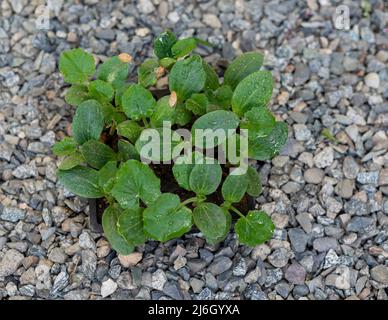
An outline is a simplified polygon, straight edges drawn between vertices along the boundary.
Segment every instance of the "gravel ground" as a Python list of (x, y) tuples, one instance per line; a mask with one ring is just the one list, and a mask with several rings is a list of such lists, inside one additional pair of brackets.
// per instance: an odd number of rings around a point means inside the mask
[[(382, 0), (344, 1), (350, 8), (350, 30), (335, 30), (331, 16), (340, 1), (319, 0), (260, 1), (228, 0), (173, 1), (151, 0), (130, 1), (88, 0), (57, 1), (51, 11), (50, 30), (44, 31), (34, 28), (39, 0), (0, 0), (0, 299), (326, 299), (387, 300), (388, 276), (388, 20), (387, 3)], [(196, 35), (213, 43), (215, 48), (198, 50), (214, 64), (221, 58), (231, 59), (242, 51), (259, 50), (266, 53), (266, 68), (272, 70), (276, 82), (271, 109), (289, 124), (289, 142), (283, 153), (271, 161), (259, 164), (265, 189), (256, 205), (270, 213), (276, 226), (274, 238), (266, 244), (251, 248), (239, 245), (233, 232), (218, 246), (208, 246), (200, 234), (191, 234), (164, 244), (149, 242), (128, 257), (118, 257), (101, 234), (92, 233), (87, 226), (88, 204), (66, 191), (58, 184), (55, 174), (57, 159), (51, 155), (50, 147), (67, 133), (74, 109), (64, 103), (65, 85), (57, 70), (57, 57), (63, 50), (79, 46), (88, 49), (99, 58), (123, 52), (131, 53), (137, 64), (153, 53), (150, 48), (153, 37), (166, 28), (170, 28), (180, 36)]]

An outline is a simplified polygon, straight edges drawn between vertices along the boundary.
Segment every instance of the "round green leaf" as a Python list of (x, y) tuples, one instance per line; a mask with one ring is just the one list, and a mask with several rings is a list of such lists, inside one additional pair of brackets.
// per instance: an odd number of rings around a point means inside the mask
[(142, 129), (138, 123), (132, 120), (126, 120), (128, 121), (121, 122), (117, 127), (117, 133), (121, 136), (122, 136), (126, 138), (133, 143), (135, 143), (138, 138), (140, 134)]
[(222, 192), (223, 198), (227, 201), (231, 203), (235, 203), (240, 202), (244, 195), (247, 190), (248, 184), (248, 178), (247, 174), (237, 175), (235, 175), (231, 173), (227, 177), (224, 182), (222, 186)]
[(219, 79), (217, 74), (215, 70), (204, 60), (203, 61), (203, 67), (206, 74), (206, 78), (205, 87), (207, 89), (216, 90), (219, 86)]
[(257, 197), (261, 194), (262, 190), (262, 185), (260, 176), (256, 169), (250, 166), (248, 166), (247, 174), (248, 180), (248, 182), (247, 193), (253, 197)]
[(182, 127), (189, 123), (191, 123), (190, 122), (192, 118), (192, 112), (185, 107), (184, 103), (178, 102), (175, 108), (176, 110), (176, 116), (175, 120), (176, 124), (177, 124)]
[(75, 152), (77, 147), (77, 143), (75, 142), (73, 138), (69, 137), (65, 137), (64, 139), (60, 141), (54, 144), (54, 145), (52, 148), (53, 153), (58, 156), (64, 156), (69, 155)]
[(276, 119), (268, 108), (264, 107), (255, 107), (245, 113), (243, 121), (241, 123), (240, 128), (248, 130), (248, 137), (253, 140), (262, 137), (268, 136), (273, 129), (276, 123)]
[(70, 105), (77, 106), (83, 102), (89, 99), (90, 99), (89, 93), (87, 87), (83, 85), (79, 85), (75, 84), (68, 88), (65, 97), (65, 101)]
[[(225, 141), (233, 132), (239, 125), (239, 119), (233, 112), (229, 111), (222, 110), (218, 110), (206, 114), (197, 119), (192, 126), (192, 130), (193, 138), (197, 147), (204, 148), (213, 148), (218, 145)], [(195, 141), (198, 136), (196, 130), (211, 130), (207, 132), (204, 131), (203, 139), (198, 138), (201, 141)]]
[(262, 54), (255, 52), (248, 52), (244, 53), (231, 62), (224, 74), (224, 83), (231, 86), (233, 89), (246, 77), (254, 72), (258, 71), (261, 67), (263, 63), (264, 58)]
[(154, 128), (163, 126), (163, 121), (170, 121), (172, 126), (175, 122), (176, 116), (176, 110), (175, 106), (170, 106), (169, 101), (170, 96), (165, 96), (158, 100), (155, 111), (152, 116), (150, 120), (151, 124)]
[(213, 242), (218, 239), (222, 239), (225, 235), (226, 230), (230, 227), (230, 222), (226, 214), (224, 209), (220, 207), (215, 204), (206, 202), (200, 204), (194, 209), (193, 214), (194, 223), (207, 239)]
[(119, 233), (127, 242), (134, 246), (142, 244), (147, 240), (147, 238), (144, 232), (143, 223), (143, 208), (139, 208), (135, 209), (128, 209), (123, 211), (119, 217), (117, 225)]
[(122, 139), (119, 139), (118, 144), (119, 156), (121, 160), (122, 161), (126, 161), (131, 159), (140, 160), (140, 156), (137, 151), (134, 145), (127, 141)]
[(174, 177), (180, 186), (185, 189), (191, 191), (189, 181), (190, 174), (195, 165), (196, 159), (203, 159), (203, 155), (196, 151), (191, 154), (190, 158), (189, 155), (184, 155), (177, 159), (174, 164), (172, 170)]
[(98, 181), (98, 172), (95, 170), (90, 168), (79, 166), (77, 166), (69, 170), (64, 171), (60, 170), (58, 172), (58, 176), (59, 180), (64, 187), (73, 193), (79, 196), (86, 198), (101, 198), (104, 194), (99, 186)]
[(232, 107), (233, 111), (240, 116), (242, 116), (253, 107), (265, 107), (271, 99), (273, 87), (273, 80), (272, 75), (270, 71), (257, 71), (244, 78), (237, 86), (234, 92), (232, 99)]
[[(216, 191), (221, 181), (222, 177), (222, 170), (220, 164), (213, 159), (215, 163), (209, 163), (195, 164), (193, 169), (191, 171), (189, 179), (189, 185), (191, 190), (200, 195), (207, 195), (212, 193)], [(205, 158), (205, 163), (211, 159)]]
[(248, 153), (250, 158), (261, 161), (268, 160), (272, 158), (279, 153), (286, 143), (288, 136), (288, 130), (287, 125), (283, 122), (276, 122), (276, 123), (272, 131), (268, 136), (248, 141)]
[(174, 44), (176, 43), (177, 39), (175, 35), (170, 31), (166, 31), (162, 33), (155, 39), (154, 44), (154, 52), (156, 56), (160, 59), (162, 59), (168, 57), (172, 57), (172, 53), (171, 50)]
[(110, 193), (110, 192), (113, 187), (115, 181), (117, 170), (117, 162), (115, 161), (109, 161), (99, 170), (98, 175), (98, 182), (99, 186), (103, 189), (105, 193)]
[(157, 81), (156, 70), (159, 66), (159, 63), (157, 59), (146, 59), (140, 66), (138, 69), (138, 78), (139, 82), (142, 86), (147, 87), (155, 85)]
[(209, 236), (206, 238), (208, 243), (211, 244), (216, 244), (224, 240), (228, 234), (231, 228), (232, 222), (232, 217), (228, 210), (223, 207), (221, 207), (221, 209), (223, 212), (226, 218), (226, 226), (224, 232), (221, 236), (214, 238), (209, 237)]
[(151, 116), (155, 108), (156, 102), (150, 91), (146, 89), (140, 85), (132, 85), (123, 93), (122, 100), (123, 110), (127, 116), (136, 121), (143, 117), (147, 117)]
[(188, 99), (185, 103), (186, 108), (191, 111), (196, 115), (200, 115), (198, 116), (204, 115), (207, 111), (207, 109), (209, 102), (205, 94), (199, 93), (197, 93), (192, 95), (190, 99)]
[(77, 49), (65, 51), (61, 54), (59, 61), (59, 70), (63, 75), (66, 82), (73, 84), (81, 84), (85, 83), (88, 79), (90, 77), (94, 74), (95, 70), (95, 65), (93, 56), (78, 47)]
[(81, 146), (80, 150), (86, 161), (89, 165), (97, 169), (101, 168), (108, 162), (117, 160), (117, 156), (115, 152), (108, 146), (98, 141), (94, 140), (89, 140)]
[(197, 47), (197, 43), (195, 39), (193, 38), (186, 38), (184, 39), (179, 40), (171, 47), (171, 52), (174, 58), (176, 58), (183, 57), (187, 55), (193, 50)]
[(209, 105), (207, 111), (208, 112), (210, 112), (216, 110), (229, 110), (231, 107), (231, 101), (233, 94), (233, 92), (230, 86), (226, 85), (222, 85), (214, 91), (207, 91), (207, 95), (209, 99)]
[(114, 94), (114, 90), (111, 84), (102, 80), (93, 80), (89, 85), (89, 91), (92, 96), (93, 97), (105, 99), (109, 101), (113, 99)]
[(171, 92), (174, 91), (177, 93), (178, 98), (182, 101), (187, 99), (194, 93), (200, 92), (204, 88), (206, 80), (206, 74), (204, 70), (201, 57), (197, 55), (195, 55), (183, 60), (177, 61), (172, 68), (170, 72), (169, 79), (169, 88)]
[(148, 205), (154, 201), (160, 194), (160, 180), (155, 175), (151, 168), (144, 164), (136, 160), (129, 160), (121, 165), (117, 173), (117, 177), (116, 182), (111, 192), (112, 196), (118, 201), (121, 207), (131, 209), (137, 209), (140, 205), (140, 200), (141, 200)]
[(241, 243), (251, 246), (255, 246), (263, 243), (271, 238), (274, 231), (275, 227), (270, 218), (264, 211), (253, 210), (248, 213), (246, 217), (240, 217), (235, 226), (235, 230)]
[(169, 193), (164, 193), (144, 210), (144, 229), (149, 236), (156, 240), (164, 242), (174, 238), (179, 237), (190, 230), (192, 225), (192, 217), (191, 210), (184, 206), (181, 206), (179, 198), (177, 195)]
[(128, 76), (129, 68), (129, 64), (120, 60), (117, 56), (106, 59), (104, 63), (100, 65), (98, 70), (97, 77), (99, 79), (109, 83), (115, 88), (119, 86), (124, 82), (125, 82)]
[(92, 139), (97, 140), (99, 139), (104, 126), (104, 120), (103, 115), (101, 109), (101, 105), (95, 100), (87, 100), (79, 105), (74, 116), (72, 126), (72, 133), (74, 138), (76, 142), (81, 145), (87, 141)]
[(71, 154), (64, 158), (58, 167), (61, 170), (69, 170), (85, 162), (85, 160), (82, 154), (77, 151)]
[(118, 231), (117, 224), (119, 218), (122, 212), (117, 206), (110, 206), (104, 211), (102, 219), (102, 223), (104, 235), (108, 240), (113, 249), (117, 251), (119, 254), (126, 255), (131, 254), (134, 250), (134, 246), (130, 244), (120, 235)]

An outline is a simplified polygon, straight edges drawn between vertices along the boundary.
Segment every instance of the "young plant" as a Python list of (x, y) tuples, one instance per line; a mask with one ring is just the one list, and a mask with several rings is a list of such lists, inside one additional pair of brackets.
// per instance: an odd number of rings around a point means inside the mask
[[(285, 123), (277, 121), (267, 106), (272, 96), (273, 80), (270, 71), (260, 70), (264, 56), (255, 52), (244, 53), (233, 61), (226, 70), (222, 84), (214, 69), (198, 55), (191, 53), (197, 46), (208, 44), (196, 38), (178, 39), (168, 30), (157, 37), (154, 43), (155, 58), (145, 60), (138, 69), (138, 83), (127, 82), (131, 57), (126, 53), (106, 60), (96, 69), (94, 57), (80, 48), (62, 52), (59, 63), (59, 69), (70, 86), (65, 97), (67, 103), (76, 107), (72, 128), (72, 137), (67, 137), (53, 146), (53, 153), (64, 158), (59, 166), (58, 177), (61, 184), (76, 195), (87, 198), (105, 198), (107, 206), (101, 219), (105, 235), (115, 250), (122, 254), (129, 254), (135, 247), (150, 239), (165, 241), (182, 236), (195, 225), (203, 234), (209, 243), (221, 242), (230, 230), (232, 223), (231, 212), (239, 216), (235, 229), (240, 242), (253, 247), (270, 239), (275, 228), (268, 215), (264, 211), (250, 210), (241, 213), (237, 207), (247, 196), (256, 197), (261, 193), (260, 176), (252, 166), (239, 174), (228, 169), (236, 168), (238, 161), (228, 155), (224, 164), (214, 159), (210, 159), (194, 138), (199, 130), (220, 130), (226, 133), (211, 140), (210, 147), (227, 150), (232, 148), (231, 139), (244, 130), (248, 130), (247, 145), (249, 158), (262, 161), (270, 159), (277, 154), (286, 143), (288, 131)], [(154, 155), (144, 155), (145, 139), (152, 132), (160, 133), (165, 139), (158, 147), (167, 161), (174, 160), (174, 165), (157, 164)], [(173, 148), (185, 144), (177, 132), (184, 128), (192, 132), (195, 150), (191, 153), (182, 155)], [(169, 93), (157, 100), (152, 89), (163, 74), (168, 74), (168, 85)], [(162, 191), (166, 171), (171, 173), (177, 187)], [(214, 195), (219, 195), (222, 201), (214, 201)], [(168, 122), (172, 125), (167, 131), (164, 122)]]

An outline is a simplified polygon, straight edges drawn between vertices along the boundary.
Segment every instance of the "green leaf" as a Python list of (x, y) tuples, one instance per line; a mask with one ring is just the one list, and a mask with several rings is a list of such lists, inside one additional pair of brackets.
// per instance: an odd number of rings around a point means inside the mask
[(140, 66), (138, 69), (138, 78), (139, 82), (142, 86), (147, 87), (155, 85), (157, 81), (156, 70), (159, 66), (159, 61), (156, 59), (146, 59)]
[(274, 231), (275, 227), (270, 218), (264, 211), (253, 210), (248, 213), (246, 217), (240, 217), (235, 226), (235, 230), (241, 243), (251, 246), (255, 246), (263, 243), (271, 238)]
[(143, 117), (147, 117), (151, 116), (155, 108), (156, 102), (150, 91), (149, 91), (142, 86), (138, 84), (137, 85), (133, 85), (128, 88), (124, 93), (122, 97), (123, 110), (127, 116), (136, 121)]
[(122, 84), (116, 88), (115, 99), (114, 99), (116, 107), (122, 111), (123, 110), (122, 107), (123, 106), (122, 101), (122, 97), (124, 93), (131, 85), (132, 84), (124, 83)]
[(128, 255), (134, 251), (134, 246), (131, 245), (119, 234), (117, 226), (118, 220), (123, 211), (116, 206), (110, 206), (104, 211), (102, 219), (102, 223), (104, 235), (108, 240), (113, 249), (117, 251), (120, 255)]
[(63, 75), (66, 82), (73, 84), (82, 84), (86, 82), (95, 72), (95, 65), (93, 56), (79, 48), (65, 51), (61, 54), (59, 61), (59, 70)]
[(207, 239), (208, 241), (213, 242), (217, 241), (217, 239), (222, 239), (225, 235), (225, 231), (230, 225), (226, 214), (224, 209), (212, 203), (205, 202), (200, 204), (194, 209), (193, 214), (194, 223)]
[[(205, 158), (205, 163), (197, 163), (191, 171), (189, 179), (189, 185), (191, 190), (200, 195), (207, 195), (212, 193), (216, 191), (221, 181), (222, 177), (222, 170), (220, 164), (213, 159)], [(215, 163), (208, 163), (211, 159)]]
[(111, 126), (113, 123), (118, 124), (119, 124), (127, 119), (127, 118), (124, 113), (121, 112), (110, 103), (105, 100), (101, 104), (101, 111), (103, 115), (104, 121), (104, 122), (107, 126)]
[(105, 195), (104, 194), (98, 184), (98, 173), (96, 170), (86, 167), (78, 166), (66, 171), (58, 170), (58, 176), (59, 180), (64, 187), (73, 193), (79, 196), (86, 198), (99, 198)]
[(203, 68), (206, 74), (206, 78), (205, 87), (207, 89), (216, 90), (219, 86), (219, 79), (217, 74), (215, 70), (204, 60), (203, 61)]
[(163, 121), (170, 121), (172, 126), (175, 122), (176, 116), (176, 110), (175, 106), (170, 106), (169, 101), (169, 96), (165, 96), (158, 100), (155, 111), (150, 119), (152, 127), (162, 127), (163, 125)]
[(248, 52), (243, 54), (238, 57), (230, 64), (225, 72), (224, 79), (224, 83), (231, 86), (234, 90), (238, 84), (245, 78), (249, 75), (257, 71), (259, 71), (263, 63), (264, 58), (262, 54), (255, 52)]
[(206, 238), (208, 243), (211, 244), (216, 244), (224, 240), (228, 234), (231, 228), (232, 222), (232, 217), (228, 210), (226, 208), (222, 207), (221, 208), (226, 218), (226, 224), (224, 232), (222, 235), (215, 238), (213, 238), (209, 236)]
[(253, 140), (262, 137), (268, 136), (273, 130), (276, 123), (276, 119), (268, 108), (264, 107), (255, 107), (245, 113), (244, 118), (240, 125), (241, 129), (248, 129), (248, 137)]
[(186, 125), (191, 122), (192, 117), (192, 113), (190, 110), (186, 109), (185, 105), (182, 103), (178, 102), (175, 108), (176, 110), (176, 118), (175, 120), (176, 124), (177, 124), (182, 127)]
[(98, 71), (97, 75), (97, 79), (105, 81), (111, 84), (115, 89), (119, 86), (124, 82), (125, 82), (128, 77), (129, 68), (129, 64), (120, 60), (117, 56), (106, 59), (104, 63), (100, 65)]
[(209, 102), (205, 94), (201, 93), (196, 93), (192, 95), (190, 99), (186, 100), (185, 105), (187, 109), (191, 111), (196, 115), (203, 115), (206, 113)]
[(90, 93), (93, 97), (106, 99), (110, 102), (113, 98), (114, 94), (114, 90), (111, 84), (102, 80), (93, 80), (89, 85), (89, 91)]
[(166, 31), (162, 33), (155, 39), (154, 44), (154, 52), (156, 56), (160, 59), (162, 59), (168, 57), (172, 57), (172, 52), (171, 52), (173, 45), (177, 42), (177, 38), (176, 37), (173, 33), (169, 31)]
[(161, 66), (167, 69), (169, 69), (176, 63), (176, 59), (167, 57), (165, 58), (164, 58), (159, 61), (160, 65)]
[(77, 106), (83, 102), (89, 99), (90, 99), (89, 93), (87, 87), (83, 85), (79, 85), (75, 84), (68, 88), (68, 89), (66, 93), (65, 98), (66, 103), (70, 105)]
[(247, 175), (248, 179), (248, 183), (247, 192), (250, 196), (254, 197), (258, 197), (261, 194), (262, 190), (262, 185), (260, 176), (256, 169), (250, 166), (248, 166)]
[(104, 120), (103, 115), (101, 109), (101, 105), (95, 100), (87, 100), (79, 105), (74, 116), (72, 126), (72, 133), (75, 140), (77, 142), (81, 145), (87, 141), (92, 139), (97, 140), (99, 139), (104, 126)]
[(89, 140), (81, 146), (80, 150), (86, 161), (89, 165), (97, 169), (102, 168), (107, 162), (112, 161), (117, 161), (117, 155), (110, 147), (103, 143), (95, 140)]
[(181, 138), (179, 134), (167, 127), (165, 128), (152, 128), (143, 130), (139, 138), (136, 142), (135, 146), (137, 151), (140, 155), (142, 159), (144, 159), (158, 163), (159, 162), (169, 161), (173, 158), (174, 154), (174, 150), (181, 142)]
[[(222, 110), (218, 110), (206, 114), (197, 119), (192, 126), (192, 132), (194, 141), (196, 146), (202, 148), (205, 140), (205, 148), (212, 148), (222, 143), (233, 133), (232, 130), (234, 130), (238, 127), (239, 123), (239, 119), (233, 112), (229, 111)], [(206, 130), (207, 129), (209, 130), (208, 134), (206, 131), (203, 132), (205, 139), (201, 139), (201, 137), (196, 130)]]
[(251, 74), (242, 80), (237, 86), (234, 92), (232, 99), (232, 110), (241, 117), (248, 111), (252, 108), (257, 107), (265, 107), (271, 99), (273, 87), (273, 80), (272, 75), (270, 71), (258, 71)]
[(140, 156), (137, 151), (134, 145), (127, 141), (122, 139), (119, 139), (118, 144), (119, 156), (121, 161), (126, 161), (131, 159), (140, 160)]
[(179, 40), (171, 47), (171, 52), (174, 58), (176, 58), (183, 57), (187, 55), (193, 50), (197, 47), (197, 41), (193, 38), (187, 38)]
[(222, 186), (222, 195), (225, 200), (231, 203), (235, 203), (240, 202), (244, 195), (247, 190), (248, 184), (248, 178), (247, 174), (237, 175), (232, 174), (234, 173), (230, 173), (226, 178)]
[[(209, 98), (210, 104), (215, 105), (220, 107), (222, 107), (217, 109), (223, 109), (227, 110), (230, 109), (231, 105), (231, 101), (233, 94), (233, 92), (230, 86), (226, 85), (223, 85), (218, 88), (215, 91), (211, 92), (208, 91), (207, 94)], [(209, 109), (206, 111), (209, 112)]]
[(109, 161), (99, 170), (98, 175), (98, 182), (99, 186), (103, 189), (106, 194), (110, 193), (110, 192), (113, 187), (115, 181), (117, 170), (117, 162), (115, 161)]
[(138, 208), (136, 209), (128, 209), (123, 211), (119, 217), (117, 225), (119, 233), (127, 242), (134, 246), (142, 244), (148, 239), (144, 232), (143, 221), (143, 208)]
[(151, 168), (144, 164), (136, 160), (129, 160), (121, 165), (117, 173), (117, 179), (111, 193), (123, 208), (127, 209), (137, 209), (140, 205), (140, 199), (147, 205), (151, 204), (160, 194), (160, 180), (155, 175)]
[(279, 153), (286, 143), (288, 136), (288, 130), (287, 125), (283, 122), (276, 122), (276, 123), (272, 131), (268, 136), (260, 138), (253, 140), (248, 140), (248, 148), (249, 158), (262, 161), (271, 159), (272, 158)]
[(149, 236), (156, 240), (164, 242), (181, 236), (192, 228), (192, 217), (191, 210), (184, 206), (181, 206), (179, 197), (177, 195), (169, 193), (164, 193), (144, 210), (144, 229)]
[(52, 148), (53, 153), (58, 156), (64, 156), (69, 155), (75, 152), (77, 147), (77, 143), (75, 142), (73, 138), (69, 137), (64, 137), (63, 140), (60, 141), (54, 144), (54, 146)]
[(58, 167), (61, 170), (69, 170), (85, 162), (85, 160), (82, 154), (77, 151), (73, 153), (64, 158)]
[(118, 136), (119, 135), (125, 137), (133, 143), (135, 143), (138, 138), (139, 137), (142, 130), (141, 126), (136, 122), (132, 120), (126, 120), (128, 121), (121, 122), (117, 127)]
[(169, 79), (169, 88), (171, 92), (174, 91), (177, 93), (178, 98), (182, 101), (187, 99), (194, 93), (200, 92), (204, 87), (206, 80), (206, 74), (204, 70), (201, 57), (197, 55), (194, 55), (184, 60), (177, 61), (172, 68), (170, 72)]
[(177, 159), (174, 164), (172, 170), (174, 177), (180, 186), (185, 189), (191, 191), (189, 181), (190, 174), (198, 158), (199, 159), (203, 159), (203, 155), (200, 153), (196, 151), (195, 151), (190, 155), (184, 155)]

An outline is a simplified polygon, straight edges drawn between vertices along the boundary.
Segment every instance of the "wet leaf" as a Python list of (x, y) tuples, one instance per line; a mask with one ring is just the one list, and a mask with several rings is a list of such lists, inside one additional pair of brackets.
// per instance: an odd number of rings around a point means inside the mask
[(263, 243), (271, 239), (272, 235), (274, 231), (275, 227), (270, 218), (264, 211), (253, 210), (248, 213), (246, 217), (240, 217), (235, 226), (235, 230), (241, 243), (251, 246), (255, 246)]
[(179, 237), (190, 230), (192, 226), (192, 215), (191, 210), (184, 206), (181, 206), (179, 197), (177, 195), (169, 193), (164, 193), (146, 208), (144, 212), (144, 229), (149, 236), (156, 240), (164, 242), (174, 238)]
[(104, 194), (99, 186), (98, 181), (98, 171), (86, 167), (78, 166), (69, 170), (63, 171), (59, 170), (57, 175), (61, 184), (65, 186), (66, 189), (79, 196), (86, 198), (101, 198)]
[(155, 200), (160, 194), (160, 180), (155, 175), (153, 171), (147, 165), (136, 160), (129, 160), (121, 165), (117, 173), (117, 180), (111, 192), (112, 196), (119, 202), (120, 206), (126, 209), (137, 209), (140, 205), (140, 200), (148, 205), (155, 201)]

